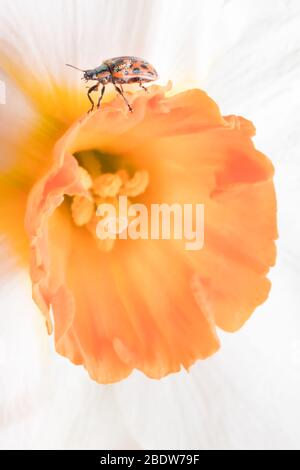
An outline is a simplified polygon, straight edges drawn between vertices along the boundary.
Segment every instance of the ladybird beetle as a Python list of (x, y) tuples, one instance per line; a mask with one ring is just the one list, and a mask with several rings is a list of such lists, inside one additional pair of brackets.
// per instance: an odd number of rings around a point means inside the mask
[(94, 111), (94, 102), (91, 97), (91, 93), (97, 91), (101, 83), (102, 87), (96, 108), (99, 108), (105, 91), (105, 86), (110, 83), (112, 83), (118, 93), (122, 96), (128, 107), (130, 112), (133, 112), (132, 108), (124, 95), (123, 84), (138, 83), (147, 93), (147, 88), (143, 86), (143, 83), (151, 82), (158, 78), (158, 74), (152, 65), (148, 62), (141, 58), (130, 56), (121, 56), (106, 60), (99, 66), (93, 69), (83, 70), (69, 64), (65, 64), (80, 71), (84, 72), (83, 78), (86, 82), (92, 80), (98, 82), (89, 88), (87, 95), (91, 105), (91, 107), (88, 112)]

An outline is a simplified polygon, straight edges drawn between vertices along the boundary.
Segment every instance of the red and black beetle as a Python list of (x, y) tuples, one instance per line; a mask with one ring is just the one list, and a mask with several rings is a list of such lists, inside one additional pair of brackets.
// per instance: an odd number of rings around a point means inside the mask
[(94, 102), (91, 97), (91, 93), (98, 90), (100, 83), (102, 87), (97, 105), (98, 109), (105, 91), (105, 86), (110, 83), (112, 83), (118, 93), (122, 96), (128, 107), (130, 112), (132, 112), (132, 108), (124, 95), (123, 84), (137, 83), (146, 91), (148, 90), (142, 84), (156, 80), (158, 76), (157, 72), (151, 64), (141, 58), (130, 56), (121, 56), (106, 60), (99, 66), (93, 69), (87, 70), (83, 70), (69, 64), (65, 64), (85, 73), (82, 78), (87, 81), (92, 80), (98, 82), (89, 88), (87, 95), (92, 106), (88, 112), (91, 112), (94, 108)]

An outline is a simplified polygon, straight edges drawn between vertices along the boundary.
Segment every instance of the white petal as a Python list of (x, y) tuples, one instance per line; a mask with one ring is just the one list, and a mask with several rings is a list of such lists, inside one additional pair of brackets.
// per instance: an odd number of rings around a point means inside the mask
[[(223, 347), (216, 357), (194, 366), (190, 374), (182, 373), (155, 383), (137, 373), (123, 383), (110, 387), (102, 387), (90, 381), (83, 370), (75, 367), (48, 349), (49, 342), (39, 315), (29, 300), (29, 291), (8, 287), (1, 294), (1, 312), (10, 312), (5, 316), (1, 315), (1, 399), (6, 411), (0, 445), (13, 448), (30, 447), (61, 448), (87, 447), (202, 448), (299, 448), (300, 337), (299, 312), (299, 250), (300, 228), (298, 212), (299, 192), (299, 52), (300, 38), (299, 29), (300, 9), (298, 0), (284, 0), (176, 1), (162, 0), (150, 1), (70, 1), (2, 0), (0, 7), (0, 37), (15, 47), (20, 53), (25, 65), (44, 78), (51, 89), (54, 77), (57, 81), (68, 80), (69, 86), (80, 86), (78, 74), (64, 67), (66, 61), (82, 67), (93, 67), (109, 56), (129, 54), (145, 57), (155, 65), (163, 81), (172, 78), (176, 85), (185, 86), (192, 83), (205, 88), (219, 103), (223, 112), (241, 114), (251, 118), (257, 126), (257, 146), (271, 156), (276, 165), (276, 180), (279, 203), (279, 223), (280, 233), (278, 262), (271, 275), (273, 286), (270, 298), (255, 314), (241, 331), (234, 335), (222, 334)], [(83, 426), (74, 430), (76, 422)]]
[[(294, 449), (299, 447), (299, 428), (300, 410), (297, 405), (300, 387), (300, 373), (299, 304), (295, 302), (295, 289), (289, 285), (291, 281), (299, 283), (299, 277), (295, 281), (287, 268), (278, 279), (274, 278), (273, 292), (269, 301), (259, 309), (241, 331), (233, 335), (221, 334), (222, 348), (217, 355), (192, 367), (190, 374), (185, 372), (157, 381), (148, 380), (138, 373), (115, 387), (120, 409), (130, 427), (131, 434), (148, 449)], [(285, 274), (287, 280), (281, 282)]]
[(58, 80), (63, 74), (70, 83), (78, 83), (79, 73), (65, 67), (66, 62), (85, 68), (93, 68), (107, 58), (120, 55), (135, 55), (144, 57), (155, 65), (163, 82), (172, 79), (175, 83), (190, 80), (196, 80), (207, 73), (208, 68), (215, 56), (215, 52), (225, 45), (217, 29), (222, 13), (223, 0), (207, 1), (190, 0), (186, 2), (182, 0), (173, 0), (171, 8), (169, 0), (109, 0), (76, 0), (45, 0), (41, 3), (34, 0), (5, 0), (1, 2), (0, 21), (0, 36), (8, 45), (12, 45), (20, 55), (19, 60), (38, 75), (42, 74), (49, 86), (53, 77)]
[(121, 420), (119, 411), (109, 387), (100, 386), (91, 380), (82, 367), (76, 367), (55, 353), (46, 332), (45, 325), (39, 312), (31, 299), (29, 276), (22, 272), (1, 287), (0, 296), (1, 326), (0, 331), (0, 396), (1, 406), (0, 449), (62, 449), (121, 448), (137, 448), (138, 444), (133, 439)]

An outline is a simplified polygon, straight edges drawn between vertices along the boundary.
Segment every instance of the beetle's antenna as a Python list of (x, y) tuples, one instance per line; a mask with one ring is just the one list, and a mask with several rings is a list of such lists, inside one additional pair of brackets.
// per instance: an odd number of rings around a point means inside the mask
[(66, 66), (68, 66), (77, 70), (82, 71), (80, 72), (85, 72), (85, 70), (83, 70), (77, 67), (70, 64), (66, 64)]

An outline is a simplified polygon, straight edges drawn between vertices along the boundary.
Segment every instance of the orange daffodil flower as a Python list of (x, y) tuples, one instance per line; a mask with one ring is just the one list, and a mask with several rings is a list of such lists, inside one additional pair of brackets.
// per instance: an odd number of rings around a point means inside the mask
[[(9, 146), (18, 158), (1, 174), (1, 197), (5, 199), (1, 228), (26, 263), (23, 246), (28, 245), (33, 296), (44, 317), (49, 333), (54, 331), (56, 350), (76, 364), (82, 364), (94, 380), (101, 383), (111, 383), (125, 378), (136, 368), (152, 378), (160, 378), (183, 367), (187, 369), (196, 361), (212, 355), (220, 347), (215, 327), (232, 332), (239, 329), (258, 305), (265, 301), (271, 284), (266, 277), (269, 268), (275, 262), (276, 207), (273, 183), (273, 168), (268, 158), (255, 148), (251, 139), (255, 131), (252, 123), (239, 116), (222, 116), (216, 103), (201, 89), (191, 89), (176, 94), (170, 86), (149, 86), (149, 93), (135, 91), (127, 95), (134, 110), (131, 115), (120, 97), (112, 97), (97, 111), (88, 115), (83, 112), (85, 104), (74, 89), (73, 100), (80, 103), (80, 114), (63, 88), (57, 88), (57, 100), (47, 104), (47, 89), (33, 77), (21, 76), (17, 65), (4, 54), (0, 58), (3, 66), (32, 100), (41, 114), (41, 120), (27, 134), (16, 136)], [(187, 251), (179, 240), (126, 240), (102, 241), (96, 237), (97, 203), (108, 201), (115, 205), (119, 194), (127, 194), (130, 203), (139, 202), (149, 207), (154, 203), (205, 204), (205, 240), (203, 250)]]

